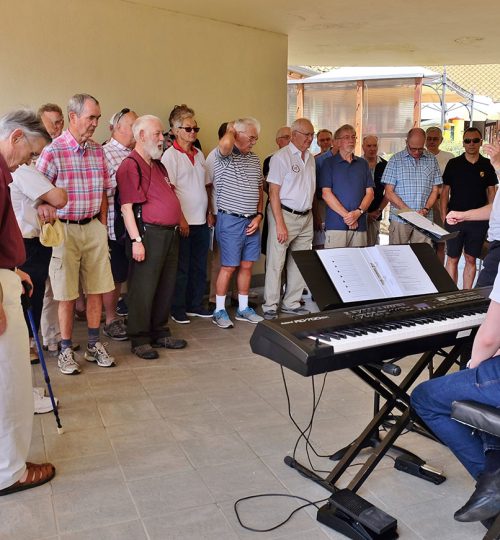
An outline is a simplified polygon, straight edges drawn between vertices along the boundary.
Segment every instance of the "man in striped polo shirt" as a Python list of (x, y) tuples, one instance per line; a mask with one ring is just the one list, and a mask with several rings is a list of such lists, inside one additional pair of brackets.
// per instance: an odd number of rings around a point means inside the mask
[(214, 182), (218, 211), (216, 227), (216, 236), (220, 247), (221, 265), (216, 284), (216, 307), (213, 317), (213, 323), (222, 328), (232, 328), (233, 324), (225, 308), (226, 295), (231, 277), (236, 269), (239, 268), (237, 282), (239, 297), (239, 307), (236, 314), (236, 319), (256, 324), (263, 319), (248, 304), (248, 299), (253, 263), (260, 258), (260, 235), (259, 226), (263, 217), (263, 181), (260, 160), (251, 150), (258, 140), (260, 129), (260, 123), (252, 118), (242, 118), (229, 123), (225, 135), (220, 139), (214, 162)]

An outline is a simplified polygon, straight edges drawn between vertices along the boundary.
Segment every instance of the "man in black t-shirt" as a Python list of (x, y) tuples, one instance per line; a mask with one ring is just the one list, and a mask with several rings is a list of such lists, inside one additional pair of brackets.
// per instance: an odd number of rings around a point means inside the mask
[[(479, 208), (493, 202), (497, 180), (495, 171), (489, 160), (478, 153), (482, 143), (482, 133), (475, 127), (471, 127), (465, 130), (463, 137), (463, 144), (465, 151), (462, 155), (449, 161), (443, 175), (443, 190), (441, 196), (441, 215), (445, 216), (450, 211), (464, 211)], [(465, 266), (463, 276), (463, 288), (468, 289), (472, 288), (476, 272), (476, 258), (480, 256), (488, 227), (488, 221), (476, 221), (474, 222), (462, 222), (455, 225), (445, 225), (450, 232), (458, 230), (460, 235), (446, 242), (447, 252), (446, 269), (456, 284), (458, 277), (458, 263), (463, 250), (465, 258)]]

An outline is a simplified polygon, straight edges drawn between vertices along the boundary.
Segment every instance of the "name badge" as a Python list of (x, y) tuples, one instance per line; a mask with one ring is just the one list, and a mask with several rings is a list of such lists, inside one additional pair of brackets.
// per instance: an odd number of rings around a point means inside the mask
[(296, 173), (300, 172), (300, 167), (296, 164), (295, 163), (292, 167), (292, 171)]

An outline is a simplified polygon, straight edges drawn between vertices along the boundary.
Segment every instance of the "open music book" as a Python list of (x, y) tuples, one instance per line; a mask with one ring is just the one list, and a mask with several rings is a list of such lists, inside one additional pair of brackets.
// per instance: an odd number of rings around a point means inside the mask
[(339, 295), (344, 303), (436, 293), (438, 291), (416, 255), (409, 245), (388, 245), (362, 248), (345, 248), (323, 249), (316, 252), (328, 274)]
[(443, 242), (452, 238), (458, 235), (458, 231), (454, 232), (450, 232), (432, 222), (421, 214), (412, 210), (397, 211), (398, 216), (427, 236), (436, 242)]

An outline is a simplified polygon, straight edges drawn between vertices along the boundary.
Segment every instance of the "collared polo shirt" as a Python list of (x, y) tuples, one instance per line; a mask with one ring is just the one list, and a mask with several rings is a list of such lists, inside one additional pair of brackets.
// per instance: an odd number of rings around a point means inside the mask
[(308, 149), (305, 154), (305, 161), (302, 160), (301, 151), (292, 143), (289, 144), (276, 152), (271, 158), (269, 172), (267, 179), (268, 183), (280, 185), (280, 198), (282, 204), (294, 210), (301, 211), (311, 210), (316, 186), (316, 180), (315, 161), (313, 156)]
[(450, 197), (448, 206), (449, 210), (464, 211), (482, 207), (488, 203), (487, 196), (487, 188), (498, 184), (496, 173), (489, 159), (479, 155), (475, 164), (468, 161), (464, 152), (461, 156), (451, 159), (446, 166), (443, 176), (443, 184), (450, 186)]
[(116, 240), (116, 236), (114, 231), (115, 211), (115, 204), (114, 197), (117, 183), (116, 180), (116, 173), (118, 168), (124, 159), (130, 154), (131, 150), (113, 138), (112, 138), (103, 146), (106, 164), (108, 171), (111, 185), (111, 189), (107, 191), (108, 199), (108, 206), (107, 221), (108, 235), (111, 240)]
[(167, 170), (170, 181), (175, 187), (176, 194), (180, 201), (183, 213), (189, 225), (202, 225), (206, 223), (206, 217), (208, 202), (208, 198), (206, 187), (208, 181), (206, 176), (205, 165), (205, 159), (202, 152), (194, 148), (195, 152), (193, 154), (189, 154), (182, 149), (175, 140), (173, 145), (164, 152), (161, 161)]
[[(425, 150), (420, 158), (416, 159), (408, 153), (407, 148), (397, 153), (389, 160), (382, 177), (382, 183), (394, 186), (394, 191), (409, 208), (418, 211), (425, 207), (429, 196), (434, 186), (442, 184), (441, 174), (437, 160), (432, 154)], [(406, 222), (392, 213), (390, 213), (390, 220), (402, 223)], [(430, 210), (427, 216), (432, 221), (432, 210)]]
[[(324, 160), (320, 170), (319, 188), (330, 188), (335, 196), (347, 211), (352, 211), (358, 208), (366, 193), (366, 188), (374, 188), (374, 182), (367, 161), (362, 158), (354, 156), (351, 162), (346, 161), (339, 153)], [(325, 225), (327, 230), (345, 231), (350, 229), (344, 222), (342, 216), (327, 206)], [(366, 231), (366, 214), (363, 214), (358, 221), (357, 233)]]
[(69, 130), (65, 130), (62, 134), (43, 150), (36, 164), (37, 169), (45, 175), (53, 184), (66, 190), (68, 195), (68, 203), (64, 208), (56, 210), (58, 217), (63, 220), (80, 220), (92, 217), (100, 212), (103, 192), (112, 188), (105, 161), (103, 147), (90, 139), (83, 146), (77, 142)]
[(214, 166), (214, 184), (216, 192), (217, 208), (224, 211), (241, 214), (256, 214), (263, 179), (259, 157), (252, 152), (245, 154), (241, 153), (235, 145), (232, 151), (228, 156), (223, 156), (218, 148), (215, 153)]

